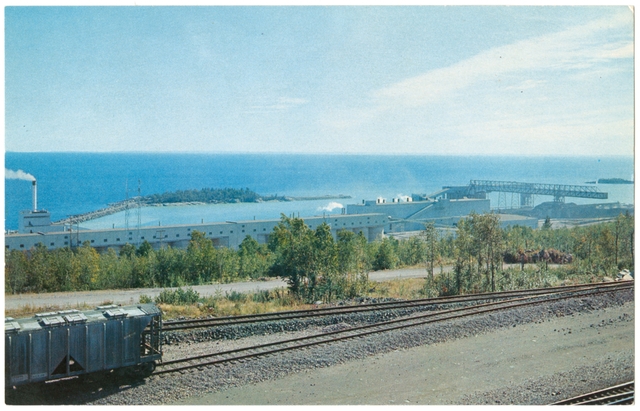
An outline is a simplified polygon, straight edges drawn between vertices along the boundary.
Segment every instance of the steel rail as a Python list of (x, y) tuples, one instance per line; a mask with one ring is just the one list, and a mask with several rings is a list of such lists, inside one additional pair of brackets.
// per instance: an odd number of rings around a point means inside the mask
[[(309, 341), (301, 344), (262, 351), (190, 365), (158, 371), (154, 374), (162, 374), (228, 362), (239, 361), (250, 358), (272, 354), (284, 351), (296, 349), (348, 339), (362, 337), (372, 334), (459, 318), (491, 312), (535, 304), (547, 303), (568, 298), (574, 298), (584, 295), (590, 295), (622, 290), (633, 287), (633, 283), (617, 283), (620, 285), (614, 289), (610, 287), (597, 286), (587, 290), (579, 290), (556, 293), (551, 293), (544, 295), (553, 297), (546, 299), (540, 299), (541, 295), (520, 298), (504, 301), (481, 304), (470, 307), (465, 307), (437, 312), (433, 312), (413, 317), (396, 319), (378, 323), (303, 337), (296, 338), (209, 354), (163, 362), (157, 366), (162, 367), (214, 357), (220, 357), (241, 352), (252, 351), (276, 346)], [(354, 333), (356, 334), (331, 337), (339, 334)], [(417, 322), (413, 324), (402, 324), (400, 323)], [(443, 317), (441, 318), (428, 318), (430, 317)], [(502, 304), (502, 307), (495, 307)], [(321, 341), (311, 341), (315, 339)]]
[(553, 290), (566, 290), (581, 289), (594, 286), (594, 284), (613, 286), (618, 283), (594, 283), (568, 286), (551, 287), (542, 289), (535, 289), (517, 290), (448, 297), (440, 297), (402, 301), (385, 302), (354, 306), (331, 307), (315, 309), (299, 310), (293, 310), (271, 313), (254, 314), (238, 316), (230, 316), (213, 318), (181, 320), (163, 323), (163, 331), (173, 331), (207, 327), (217, 325), (232, 325), (288, 319), (310, 318), (320, 316), (357, 313), (385, 309), (398, 309), (472, 301), (478, 301), (499, 298), (506, 298), (521, 295), (528, 295), (543, 294)]
[(635, 402), (635, 395), (634, 391), (630, 391), (626, 397), (623, 397), (617, 400), (614, 400), (607, 403), (607, 405), (623, 405), (634, 404)]
[(556, 402), (550, 405), (581, 405), (628, 404), (634, 402), (634, 381), (630, 381), (625, 383), (595, 391), (567, 399)]

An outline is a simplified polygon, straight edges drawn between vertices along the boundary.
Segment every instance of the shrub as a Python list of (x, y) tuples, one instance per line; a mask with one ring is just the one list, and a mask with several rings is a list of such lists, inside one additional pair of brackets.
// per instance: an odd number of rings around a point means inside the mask
[(191, 288), (184, 290), (182, 288), (178, 288), (175, 290), (164, 290), (156, 297), (155, 302), (159, 304), (186, 305), (194, 304), (200, 300), (200, 296), (199, 293)]
[(152, 303), (153, 301), (151, 297), (144, 294), (141, 294), (139, 298), (139, 303), (144, 304)]
[(246, 301), (247, 297), (247, 295), (243, 293), (233, 291), (230, 293), (226, 293), (226, 297), (229, 301), (236, 302), (242, 302)]
[(259, 290), (257, 291), (252, 296), (252, 300), (257, 303), (266, 303), (272, 300), (273, 300), (273, 296), (271, 295), (270, 291), (266, 290)]

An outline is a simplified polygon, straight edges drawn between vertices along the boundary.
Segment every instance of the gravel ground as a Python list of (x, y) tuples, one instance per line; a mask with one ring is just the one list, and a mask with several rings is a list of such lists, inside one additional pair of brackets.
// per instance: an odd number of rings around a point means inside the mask
[[(567, 325), (580, 320), (587, 321), (586, 329), (604, 337), (613, 330), (633, 328), (633, 291), (623, 291), (613, 294), (579, 298), (424, 326), (290, 352), (277, 354), (237, 363), (196, 369), (178, 374), (151, 377), (142, 382), (124, 384), (120, 381), (101, 381), (80, 386), (75, 381), (7, 392), (7, 403), (36, 404), (198, 404), (209, 403), (232, 404), (387, 404), (396, 401), (377, 398), (376, 394), (393, 392), (392, 384), (400, 384), (395, 391), (410, 389), (412, 384), (402, 382), (403, 372), (417, 376), (421, 370), (409, 371), (417, 349), (455, 347), (459, 344), (484, 338), (491, 347), (491, 355), (500, 355), (500, 342), (515, 338), (504, 350), (519, 346), (519, 333), (535, 332), (542, 324), (548, 328), (560, 320), (564, 326), (548, 332), (570, 338), (579, 333)], [(437, 395), (425, 395), (423, 386), (415, 399), (403, 402), (441, 404), (543, 404), (571, 396), (594, 384), (633, 376), (633, 348), (630, 352), (623, 350), (617, 357), (582, 364), (577, 360), (569, 370), (547, 375), (531, 375), (514, 383), (510, 378), (495, 381), (479, 393), (445, 391)], [(363, 370), (371, 363), (380, 365), (374, 376), (381, 378), (388, 377), (386, 361), (409, 354), (408, 361), (386, 389), (373, 392), (351, 392), (351, 396), (332, 395), (328, 388), (318, 397), (318, 392), (307, 389), (271, 400), (264, 392), (278, 393), (279, 384), (303, 384), (307, 379), (330, 373), (330, 383), (346, 386), (336, 373), (345, 369)], [(205, 341), (207, 336), (201, 335), (165, 346), (165, 359), (182, 357), (212, 350), (221, 350), (313, 333), (328, 327), (352, 327), (355, 322), (342, 319), (335, 324), (309, 326), (299, 331), (263, 334), (224, 340)], [(602, 323), (596, 320), (602, 312), (619, 313)], [(474, 363), (462, 355), (459, 364)], [(442, 354), (442, 358), (454, 358), (457, 353)], [(355, 383), (353, 374), (349, 374), (347, 382)], [(559, 392), (549, 387), (568, 387)], [(447, 371), (444, 376), (454, 374)]]
[[(302, 330), (314, 329), (316, 333), (320, 330), (328, 330), (331, 326), (335, 327), (346, 326), (351, 327), (382, 322), (423, 312), (455, 308), (471, 304), (473, 303), (458, 303), (431, 305), (356, 313), (331, 315), (276, 321), (250, 323), (243, 325), (222, 325), (210, 328), (197, 329), (192, 331), (164, 331), (163, 336), (163, 343), (165, 354), (168, 346), (185, 343), (189, 344), (214, 340), (227, 340), (246, 339), (247, 337), (289, 333)], [(341, 302), (337, 304), (331, 304), (331, 306), (349, 306), (356, 307), (362, 304), (373, 304), (385, 302), (400, 301), (396, 299), (386, 298), (360, 298), (355, 300)], [(330, 305), (323, 305), (323, 307), (330, 307)]]
[(569, 372), (560, 372), (553, 375), (535, 379), (529, 379), (523, 383), (519, 384), (510, 383), (499, 389), (492, 390), (463, 397), (459, 403), (464, 404), (484, 405), (503, 404), (521, 404), (544, 405), (626, 382), (634, 379), (634, 355), (623, 355), (616, 358), (609, 358), (591, 365), (576, 367)]

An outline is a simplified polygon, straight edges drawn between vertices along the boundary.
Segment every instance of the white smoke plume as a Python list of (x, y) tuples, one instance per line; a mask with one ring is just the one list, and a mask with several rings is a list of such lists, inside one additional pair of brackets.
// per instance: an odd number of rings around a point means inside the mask
[(21, 170), (16, 171), (7, 169), (5, 167), (5, 179), (15, 179), (31, 181), (35, 181), (36, 179), (34, 176)]
[(318, 208), (318, 211), (323, 211), (330, 212), (336, 209), (340, 208), (340, 209), (345, 207), (341, 204), (336, 202), (330, 202), (327, 206), (321, 207)]

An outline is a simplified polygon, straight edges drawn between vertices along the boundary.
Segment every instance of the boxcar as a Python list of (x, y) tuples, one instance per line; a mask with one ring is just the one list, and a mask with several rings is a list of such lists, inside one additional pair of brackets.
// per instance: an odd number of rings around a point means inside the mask
[(162, 355), (160, 334), (162, 326), (161, 312), (154, 304), (142, 304), (133, 306), (100, 306), (93, 310), (87, 311), (69, 310), (36, 314), (33, 318), (19, 319), (5, 318), (5, 386), (13, 386), (97, 373), (118, 371), (130, 376), (146, 376), (152, 373), (155, 368), (155, 361), (160, 360)]

